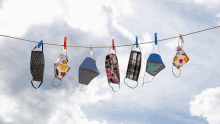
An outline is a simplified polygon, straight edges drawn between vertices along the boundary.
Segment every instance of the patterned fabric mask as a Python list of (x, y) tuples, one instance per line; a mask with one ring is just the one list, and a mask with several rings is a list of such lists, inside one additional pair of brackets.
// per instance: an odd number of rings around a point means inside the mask
[(119, 90), (120, 88), (120, 77), (119, 66), (117, 56), (114, 54), (108, 54), (106, 57), (105, 64), (105, 68), (107, 76), (109, 86), (111, 87), (114, 92), (117, 92), (113, 90), (113, 88), (109, 83), (119, 84)]
[(180, 33), (181, 45), (182, 46), (179, 46), (179, 42), (178, 40), (178, 45), (176, 54), (173, 60), (173, 66), (174, 66), (178, 69), (180, 70), (180, 75), (178, 76), (174, 75), (174, 73), (172, 74), (176, 77), (179, 77), (181, 74), (181, 70), (179, 69), (189, 61), (189, 58), (185, 52), (184, 52), (182, 44), (185, 42), (183, 40), (181, 35)]
[(31, 53), (30, 68), (31, 74), (33, 78), (31, 81), (32, 86), (36, 89), (37, 89), (33, 84), (32, 80), (33, 82), (33, 80), (36, 81), (41, 81), (40, 85), (37, 87), (39, 88), (43, 82), (43, 78), (44, 72), (45, 63), (43, 51), (43, 43), (41, 44), (42, 46), (42, 51), (33, 51), (37, 46), (33, 49)]
[[(60, 84), (56, 86), (53, 85), (54, 81), (53, 81), (52, 85), (55, 87), (59, 86), (61, 83), (61, 81), (66, 74), (70, 69), (70, 67), (68, 65), (68, 56), (63, 54), (61, 54), (60, 55), (57, 61), (57, 62), (54, 63), (54, 76), (55, 74), (54, 80), (56, 77), (59, 81), (60, 79)], [(62, 53), (62, 47), (61, 49), (61, 53)]]
[[(142, 58), (141, 49), (140, 52), (133, 50), (132, 50), (130, 54), (130, 55), (127, 71), (126, 76), (125, 78), (127, 78), (131, 80), (137, 81), (137, 85), (135, 87), (131, 87), (129, 86), (125, 83), (128, 87), (129, 87), (133, 89), (137, 87), (138, 85), (138, 80), (141, 67), (141, 60)], [(124, 78), (124, 83), (125, 81), (125, 80)], [(140, 47), (139, 48), (140, 50)]]
[[(86, 57), (84, 61), (82, 63), (79, 68), (79, 83), (82, 84), (86, 85), (86, 89), (87, 88), (87, 86), (90, 82), (93, 79), (99, 75), (100, 73), (96, 66), (96, 61), (93, 59), (89, 57)], [(79, 90), (81, 91), (85, 91), (87, 89), (83, 90)], [(78, 86), (77, 87), (78, 89)]]
[[(177, 51), (176, 55), (173, 60), (173, 66), (174, 66), (178, 69), (180, 70), (180, 66), (181, 67), (186, 64), (189, 60), (188, 56), (187, 55), (184, 51), (180, 45), (178, 48), (177, 46)], [(176, 77), (179, 77), (181, 75), (177, 76), (173, 75)]]

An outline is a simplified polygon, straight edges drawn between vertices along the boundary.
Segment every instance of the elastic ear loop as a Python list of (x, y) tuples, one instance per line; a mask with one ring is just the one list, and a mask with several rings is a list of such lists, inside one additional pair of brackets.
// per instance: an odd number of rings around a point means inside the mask
[(179, 67), (180, 72), (179, 76), (176, 76), (173, 71), (173, 67), (175, 66), (172, 66), (172, 71), (173, 75), (177, 78), (181, 75), (181, 71)]
[(87, 88), (88, 83), (86, 86), (86, 89), (84, 90), (79, 90), (78, 85), (80, 83), (77, 83), (77, 89), (80, 91), (85, 91)]
[[(67, 55), (67, 46), (66, 48), (66, 57)], [(62, 46), (61, 48), (61, 55), (62, 53)]]
[(62, 80), (60, 80), (60, 84), (56, 86), (53, 85), (55, 77), (54, 77), (52, 85), (55, 87), (58, 87), (61, 83)]
[(39, 86), (38, 87), (38, 88), (37, 88), (34, 86), (32, 81), (34, 80), (32, 78), (31, 82), (32, 86), (36, 89), (37, 89), (39, 88), (43, 82), (41, 82)]
[(109, 86), (111, 87), (114, 92), (117, 92), (120, 88), (120, 82), (119, 85), (119, 89), (117, 91), (113, 90), (113, 88), (108, 81)]
[[(37, 88), (34, 86), (32, 81), (34, 80), (32, 78), (31, 82), (32, 86), (36, 89), (37, 89), (39, 88), (43, 82), (43, 80), (38, 87), (38, 88)], [(42, 52), (43, 50), (43, 43), (41, 44), (42, 46)], [(35, 49), (37, 49), (35, 48), (39, 45), (37, 45), (32, 51)]]
[[(159, 55), (160, 53), (160, 51), (158, 43), (157, 45), (159, 50)], [(154, 51), (154, 44), (153, 46), (153, 53)]]
[[(108, 54), (111, 49), (113, 47), (111, 46), (108, 52)], [(116, 55), (116, 49), (114, 49), (115, 53)]]
[[(124, 79), (124, 82), (128, 87), (133, 89), (137, 87), (138, 86), (138, 82), (137, 80), (137, 85), (135, 87), (131, 87), (125, 83), (125, 80), (126, 76)], [(138, 44), (138, 46), (141, 53), (141, 50), (139, 46)], [(133, 46), (131, 49), (132, 51), (132, 48), (133, 48), (135, 44)]]
[(138, 82), (137, 80), (137, 85), (135, 87), (131, 87), (125, 83), (125, 79), (124, 77), (124, 82), (128, 87), (133, 89), (137, 87), (138, 86)]
[(144, 82), (145, 73), (144, 72), (143, 82), (142, 86), (145, 84), (143, 83), (147, 83), (152, 82), (155, 76), (153, 76), (152, 80), (147, 82)]

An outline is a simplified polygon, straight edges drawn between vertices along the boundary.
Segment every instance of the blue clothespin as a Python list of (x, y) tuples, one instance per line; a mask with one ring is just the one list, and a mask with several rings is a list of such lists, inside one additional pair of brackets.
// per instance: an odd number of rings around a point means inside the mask
[(157, 45), (157, 33), (155, 33), (155, 45)]
[(138, 48), (138, 36), (136, 36), (136, 48)]
[(43, 42), (43, 41), (42, 39), (38, 45), (38, 48), (40, 48), (40, 46)]

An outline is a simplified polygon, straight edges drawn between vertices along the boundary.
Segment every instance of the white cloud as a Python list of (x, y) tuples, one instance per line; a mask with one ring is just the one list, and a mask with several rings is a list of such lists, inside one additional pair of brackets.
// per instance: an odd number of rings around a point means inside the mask
[(215, 7), (219, 8), (220, 6), (220, 1), (218, 0), (192, 0), (197, 4), (202, 5), (208, 7), (210, 9), (217, 8)]
[(212, 4), (215, 5), (213, 4), (217, 5), (220, 4), (220, 1), (218, 0), (195, 0), (195, 3), (202, 4)]
[(11, 114), (16, 113), (20, 112), (19, 111), (19, 109), (17, 109), (18, 106), (14, 100), (7, 97), (3, 95), (0, 95), (0, 101), (1, 99), (0, 108), (1, 106), (0, 110), (0, 114), (3, 119), (3, 121), (7, 123), (11, 122), (15, 121), (14, 120), (11, 115)]
[(56, 110), (54, 114), (52, 114), (50, 119), (48, 121), (49, 124), (74, 124), (72, 123), (77, 124), (107, 124), (106, 120), (103, 120), (103, 122), (100, 122), (95, 120), (89, 121), (84, 114), (80, 107), (77, 103), (78, 101), (73, 98), (71, 99), (66, 100), (68, 101), (61, 102), (57, 102), (56, 105), (57, 110)]
[[(178, 39), (176, 38), (174, 39), (172, 39), (169, 43), (169, 41), (164, 43), (165, 47), (168, 47), (172, 49), (173, 50), (174, 48), (175, 50), (177, 46), (178, 48)], [(181, 45), (180, 43), (179, 45)]]
[(217, 88), (210, 88), (205, 90), (200, 94), (196, 96), (195, 95), (195, 100), (191, 101), (190, 102), (190, 111), (192, 116), (202, 116), (208, 120), (209, 124), (219, 124), (220, 122), (220, 112), (219, 114), (220, 108), (220, 87)]
[[(41, 0), (37, 1), (29, 1), (23, 0), (19, 1), (13, 0), (4, 1), (3, 7), (1, 11), (0, 10), (1, 21), (0, 25), (1, 27), (0, 31), (14, 36), (19, 36), (24, 34), (29, 26), (39, 24), (47, 24), (51, 23), (55, 19), (66, 20), (71, 27), (78, 28), (84, 31), (89, 31), (95, 35), (104, 36), (108, 36), (108, 32), (106, 26), (108, 20), (106, 14), (102, 9), (103, 5), (107, 6), (112, 8), (114, 17), (118, 17), (122, 14), (129, 15), (133, 14), (131, 2), (128, 0), (119, 1), (115, 0), (108, 1), (98, 0), (93, 1), (85, 0), (77, 1), (69, 0), (63, 1), (59, 0), (55, 1), (51, 0), (45, 1)], [(7, 16), (12, 15), (14, 16)]]
[(0, 31), (3, 32), (5, 33), (3, 34), (9, 34), (14, 36), (18, 36), (23, 35), (26, 31), (28, 27), (34, 24), (47, 24), (53, 21), (53, 17), (55, 17), (55, 15), (63, 15), (63, 11), (59, 6), (59, 5), (56, 1), (50, 0), (46, 1), (42, 0), (36, 1), (30, 1), (22, 0), (18, 1), (14, 0), (6, 0), (8, 1), (4, 1), (3, 7), (0, 12), (1, 20), (1, 21), (5, 23), (1, 23), (1, 27)]

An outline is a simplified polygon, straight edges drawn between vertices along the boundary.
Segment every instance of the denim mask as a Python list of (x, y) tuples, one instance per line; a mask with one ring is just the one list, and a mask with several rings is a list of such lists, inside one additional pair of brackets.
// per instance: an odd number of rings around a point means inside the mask
[[(87, 88), (87, 86), (91, 81), (93, 79), (99, 75), (100, 73), (96, 66), (96, 61), (93, 59), (89, 57), (86, 57), (84, 61), (82, 63), (79, 68), (79, 83), (82, 84), (86, 85)], [(79, 90), (81, 91), (85, 91), (86, 89), (84, 90)], [(77, 87), (78, 89), (78, 86)]]

